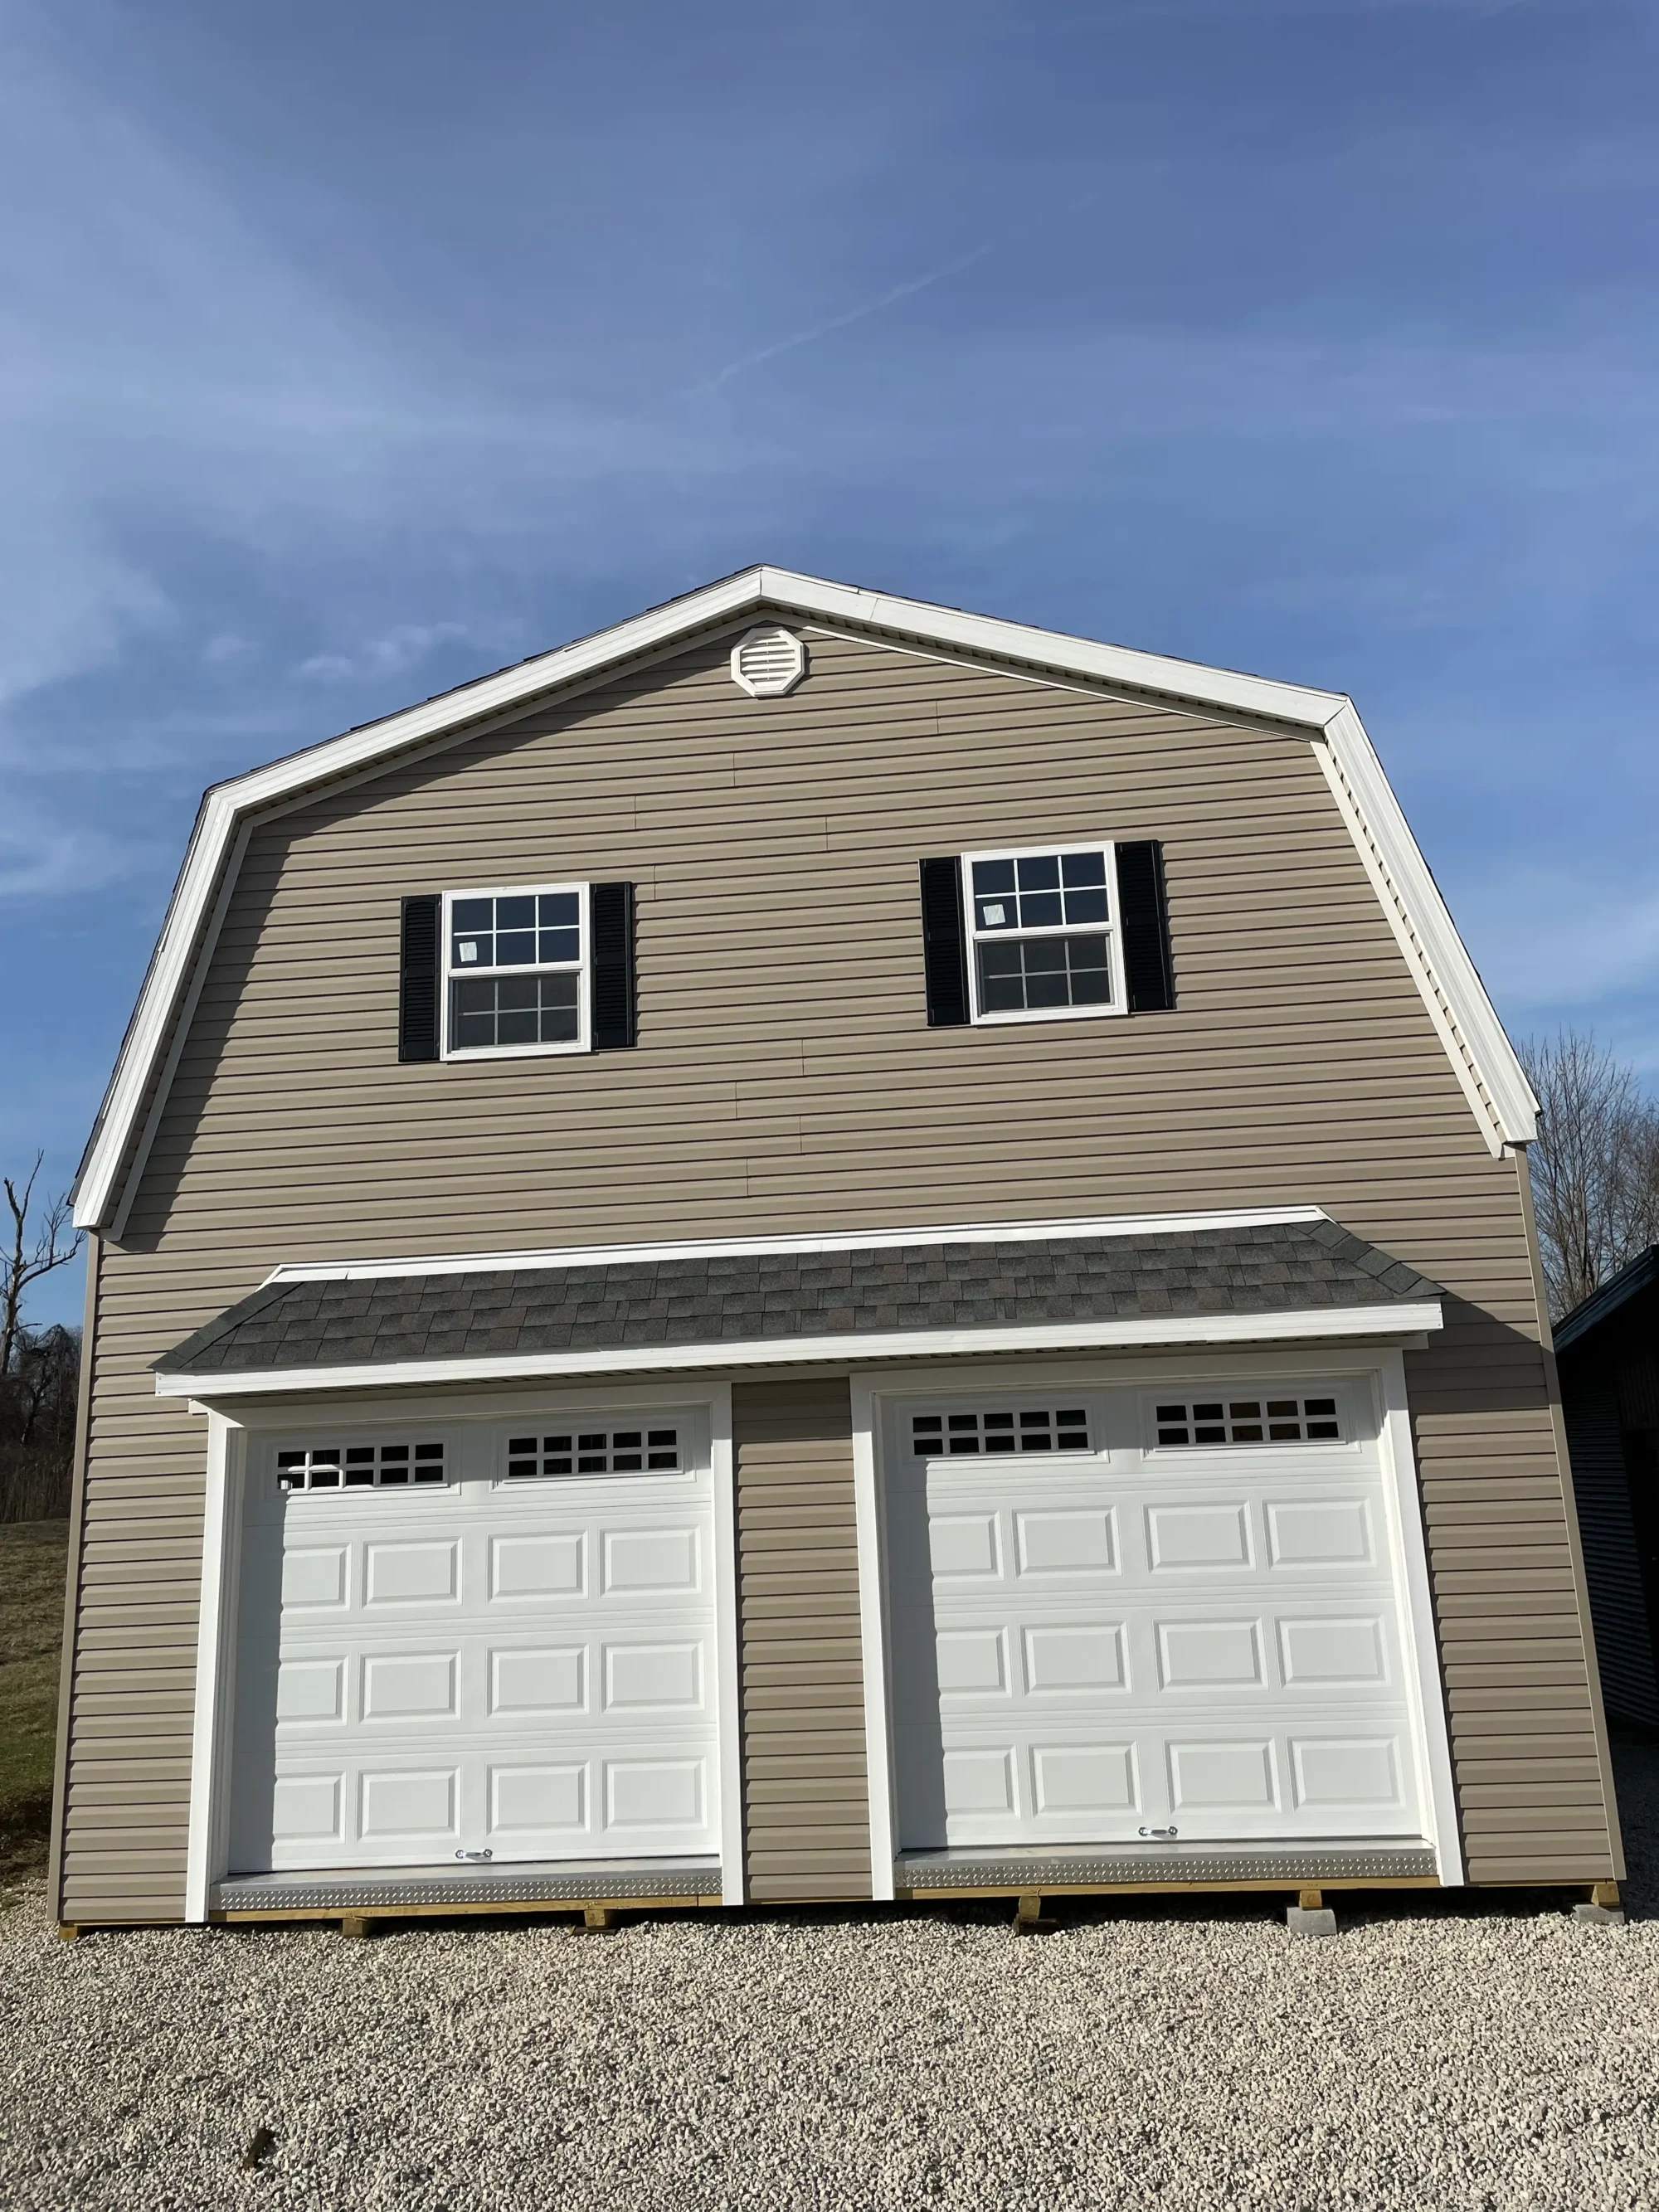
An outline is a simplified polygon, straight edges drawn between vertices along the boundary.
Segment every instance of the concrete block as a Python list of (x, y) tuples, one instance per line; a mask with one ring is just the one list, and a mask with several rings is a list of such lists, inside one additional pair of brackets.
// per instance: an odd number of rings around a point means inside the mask
[(1286, 1908), (1286, 1923), (1289, 1933), (1293, 1936), (1315, 1938), (1336, 1936), (1337, 1929), (1334, 1911), (1328, 1907), (1312, 1909), (1297, 1906)]
[(1621, 1907), (1608, 1907), (1592, 1903), (1581, 1903), (1573, 1905), (1574, 1920), (1588, 1923), (1613, 1926), (1625, 1926), (1626, 1915)]

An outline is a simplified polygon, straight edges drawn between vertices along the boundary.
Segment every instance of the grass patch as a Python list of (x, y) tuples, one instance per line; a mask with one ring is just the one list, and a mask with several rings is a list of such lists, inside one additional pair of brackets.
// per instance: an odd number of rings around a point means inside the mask
[(44, 1866), (49, 1834), (68, 1535), (67, 1521), (0, 1523), (0, 1880), (15, 1879)]

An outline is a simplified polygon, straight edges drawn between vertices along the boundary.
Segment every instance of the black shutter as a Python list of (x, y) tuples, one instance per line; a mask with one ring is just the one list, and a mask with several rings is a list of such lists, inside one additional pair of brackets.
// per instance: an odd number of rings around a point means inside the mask
[(955, 856), (921, 861), (921, 883), (927, 1021), (929, 1026), (963, 1025), (970, 1020), (965, 945), (960, 859)]
[(1119, 903), (1129, 1011), (1134, 1012), (1173, 1009), (1176, 1003), (1162, 845), (1158, 841), (1119, 843), (1115, 848)]
[(636, 1044), (635, 933), (635, 886), (630, 883), (593, 884), (589, 893), (592, 970), (591, 1047), (596, 1050), (627, 1048)]
[(402, 902), (398, 1060), (403, 1062), (430, 1062), (440, 1058), (440, 942), (441, 898), (434, 894), (404, 897)]

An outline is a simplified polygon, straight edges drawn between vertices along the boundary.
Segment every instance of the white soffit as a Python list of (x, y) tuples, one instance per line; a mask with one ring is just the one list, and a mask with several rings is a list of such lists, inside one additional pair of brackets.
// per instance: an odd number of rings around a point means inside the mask
[(1415, 1341), (1443, 1325), (1438, 1300), (1410, 1300), (1375, 1306), (1316, 1309), (1274, 1313), (1167, 1316), (1036, 1325), (905, 1331), (687, 1345), (210, 1373), (156, 1373), (155, 1394), (213, 1406), (228, 1398), (481, 1382), (834, 1363), (860, 1364), (879, 1360), (976, 1358), (995, 1354), (1364, 1340), (1374, 1342)]
[(1078, 677), (1143, 696), (1278, 721), (1327, 742), (1339, 799), (1431, 1014), (1494, 1152), (1535, 1136), (1535, 1101), (1351, 702), (1344, 696), (1161, 656), (759, 566), (690, 593), (605, 630), (216, 787), (205, 795), (153, 958), (76, 1182), (75, 1221), (84, 1228), (106, 1224), (141, 1109), (163, 1053), (235, 838), (249, 818), (328, 781), (368, 770), (400, 753), (465, 731), (549, 692), (764, 605), (805, 617), (855, 624), (917, 641)]

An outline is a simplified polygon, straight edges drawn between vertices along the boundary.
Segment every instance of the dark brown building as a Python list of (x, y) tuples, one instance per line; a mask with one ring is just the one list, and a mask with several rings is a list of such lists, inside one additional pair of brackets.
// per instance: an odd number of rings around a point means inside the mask
[(1555, 1330), (1565, 1416), (1579, 1509), (1596, 1645), (1607, 1708), (1612, 1719), (1659, 1730), (1659, 1661), (1655, 1657), (1659, 1617), (1659, 1246), (1651, 1246), (1565, 1318)]

